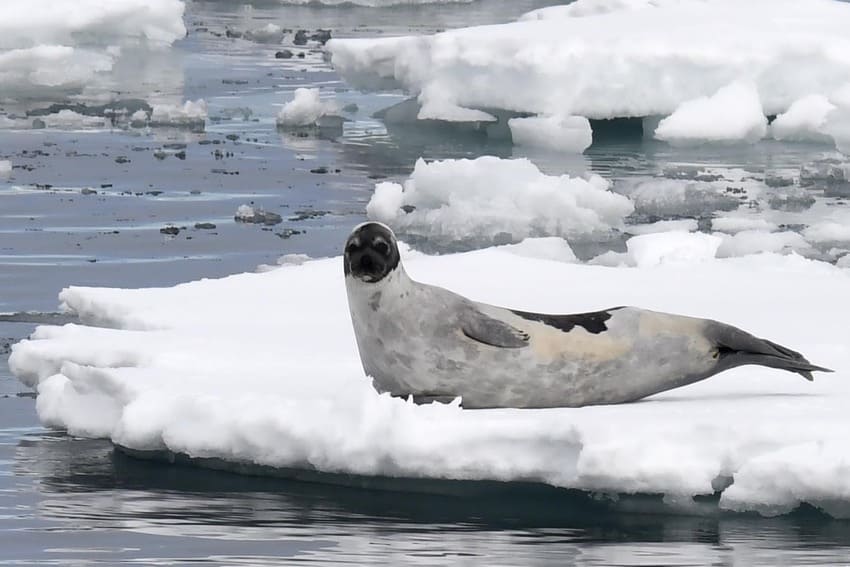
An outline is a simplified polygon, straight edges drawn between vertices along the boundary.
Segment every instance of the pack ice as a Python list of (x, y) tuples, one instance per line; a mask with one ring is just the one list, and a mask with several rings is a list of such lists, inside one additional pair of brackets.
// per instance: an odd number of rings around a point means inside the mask
[(463, 410), (458, 403), (422, 405), (376, 393), (361, 369), (346, 303), (341, 258), (331, 258), (160, 289), (107, 289), (72, 287), (61, 292), (62, 307), (80, 316), (81, 324), (39, 327), (30, 339), (15, 345), (9, 363), (15, 375), (38, 391), (37, 410), (42, 422), (80, 436), (102, 437), (138, 450), (164, 449), (197, 457), (214, 457), (232, 462), (360, 474), (419, 478), (523, 480), (604, 493), (663, 493), (671, 508), (690, 511), (694, 496), (722, 491), (718, 504), (723, 509), (781, 515), (805, 501), (837, 517), (850, 517), (850, 443), (850, 375), (850, 304), (842, 300), (850, 286), (850, 270), (793, 255), (764, 254), (724, 259), (715, 258), (719, 243), (683, 231), (639, 235), (629, 249), (634, 267), (611, 268), (577, 263), (565, 247), (555, 250), (551, 238), (454, 255), (430, 256), (404, 249), (404, 261), (413, 278), (452, 289), (477, 300), (538, 312), (580, 312), (624, 304), (722, 320), (804, 352), (813, 361), (837, 370), (810, 383), (787, 373), (759, 367), (742, 367), (694, 385), (628, 405), (546, 410)]

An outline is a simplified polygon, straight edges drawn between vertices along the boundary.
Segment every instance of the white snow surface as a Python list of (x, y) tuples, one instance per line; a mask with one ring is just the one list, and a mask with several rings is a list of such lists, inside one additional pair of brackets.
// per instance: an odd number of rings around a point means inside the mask
[(767, 122), (755, 85), (750, 83), (735, 82), (720, 89), (711, 96), (705, 96), (683, 102), (671, 115), (661, 120), (654, 133), (655, 137), (675, 145), (689, 145), (703, 143), (734, 143), (739, 142), (754, 143), (764, 137), (767, 131)]
[(792, 255), (769, 254), (721, 260), (709, 258), (704, 249), (716, 244), (709, 235), (663, 233), (636, 237), (629, 248), (647, 258), (663, 256), (677, 238), (682, 240), (675, 262), (640, 262), (640, 268), (610, 268), (534, 258), (497, 247), (458, 255), (428, 256), (401, 248), (410, 275), (482, 301), (531, 311), (582, 312), (622, 304), (722, 320), (804, 352), (812, 361), (837, 369), (836, 374), (818, 374), (813, 384), (791, 374), (760, 367), (742, 367), (694, 385), (657, 395), (642, 403), (574, 409), (516, 410), (462, 410), (457, 403), (420, 405), (376, 393), (361, 368), (348, 313), (340, 258), (310, 261), (265, 272), (188, 283), (170, 288), (127, 290), (71, 287), (59, 295), (65, 309), (79, 314), (84, 324), (39, 327), (30, 339), (15, 345), (9, 362), (15, 375), (38, 390), (37, 411), (43, 423), (83, 436), (103, 437), (136, 449), (161, 449), (240, 462), (371, 475), (464, 479), (533, 480), (558, 486), (605, 492), (662, 492), (687, 510), (688, 495), (710, 494), (719, 475), (735, 479), (720, 499), (720, 507), (779, 515), (806, 501), (838, 516), (850, 501), (848, 404), (850, 400), (850, 304), (840, 300), (850, 288), (850, 270)]
[(747, 0), (686, 0), (670, 1), (585, 0), (535, 12), (520, 22), (452, 30), (428, 36), (363, 39), (332, 39), (327, 45), (334, 67), (354, 86), (371, 89), (402, 88), (417, 97), (422, 106), (418, 117), (452, 120), (481, 120), (489, 116), (481, 110), (497, 108), (546, 116), (576, 115), (591, 118), (669, 116), (687, 102), (711, 96), (732, 84), (753, 85), (729, 93), (732, 106), (726, 109), (728, 122), (738, 118), (738, 104), (747, 107), (740, 126), (748, 139), (762, 128), (753, 124), (753, 95), (765, 114), (783, 114), (795, 101), (812, 94), (830, 96), (845, 84), (850, 73), (850, 4), (834, 0)]
[(320, 90), (316, 88), (296, 88), (293, 98), (282, 107), (277, 116), (277, 125), (284, 128), (294, 128), (314, 125), (321, 117), (331, 115), (336, 112), (336, 105), (331, 101), (321, 101), (320, 96)]
[[(507, 160), (485, 155), (473, 160), (463, 159), (428, 162), (418, 159), (410, 177), (403, 185), (391, 182), (380, 182), (366, 208), (368, 218), (382, 222), (407, 233), (425, 234), (439, 238), (496, 241), (499, 235), (509, 235), (511, 241), (518, 241), (529, 236), (554, 236), (567, 237), (607, 232), (614, 228), (622, 228), (624, 219), (634, 209), (628, 198), (608, 191), (608, 182), (596, 175), (586, 179), (566, 175), (552, 176), (543, 173), (528, 159)], [(414, 207), (407, 213), (402, 207)]]
[(553, 6), (537, 9), (520, 16), (519, 21), (528, 21), (567, 18), (578, 18), (590, 16), (597, 16), (612, 12), (634, 10), (656, 7), (666, 4), (674, 4), (680, 0), (578, 0), (564, 5)]
[(0, 4), (0, 89), (6, 94), (24, 92), (35, 88), (80, 89), (97, 74), (110, 71), (124, 48), (131, 47), (155, 48), (167, 47), (186, 33), (183, 21), (184, 3), (180, 0), (76, 0), (3, 0)]
[(7, 160), (0, 160), (0, 176), (6, 176), (10, 174), (12, 170), (12, 163)]

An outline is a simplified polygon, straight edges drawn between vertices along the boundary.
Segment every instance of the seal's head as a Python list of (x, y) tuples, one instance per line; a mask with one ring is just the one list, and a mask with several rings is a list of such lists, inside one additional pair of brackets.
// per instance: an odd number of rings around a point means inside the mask
[(381, 281), (399, 266), (400, 258), (396, 238), (390, 228), (383, 224), (375, 222), (367, 222), (357, 226), (346, 241), (344, 253), (344, 271), (346, 276), (351, 276), (363, 282), (374, 283)]

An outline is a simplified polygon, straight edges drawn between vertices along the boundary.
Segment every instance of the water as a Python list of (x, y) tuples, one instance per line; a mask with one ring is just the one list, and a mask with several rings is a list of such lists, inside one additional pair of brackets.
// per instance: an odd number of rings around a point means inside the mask
[[(204, 97), (211, 117), (204, 133), (175, 129), (0, 130), (0, 156), (18, 166), (0, 186), (0, 312), (55, 311), (58, 292), (67, 285), (135, 287), (158, 286), (246, 271), (290, 253), (337, 255), (350, 228), (364, 219), (363, 210), (377, 179), (404, 180), (417, 157), (531, 156), (546, 172), (578, 174), (593, 171), (615, 181), (615, 190), (627, 191), (631, 181), (660, 176), (690, 179), (706, 168), (734, 178), (799, 175), (799, 168), (828, 156), (826, 146), (766, 142), (753, 147), (680, 150), (618, 134), (596, 142), (584, 155), (567, 157), (516, 149), (500, 140), (444, 128), (422, 129), (375, 120), (373, 112), (405, 100), (403, 93), (367, 94), (349, 90), (314, 48), (303, 49), (304, 59), (275, 60), (276, 46), (226, 38), (226, 30), (242, 32), (273, 22), (296, 29), (332, 28), (335, 37), (428, 33), (451, 27), (510, 20), (524, 11), (553, 3), (541, 0), (482, 0), (471, 5), (410, 7), (375, 10), (354, 7), (280, 6), (275, 3), (190, 2), (186, 18), (189, 35), (166, 56), (145, 58), (140, 81), (130, 59), (118, 74), (128, 98), (177, 102)], [(702, 565), (805, 565), (847, 563), (850, 526), (807, 509), (778, 519), (719, 514), (711, 501), (699, 516), (672, 516), (659, 497), (650, 495), (600, 502), (587, 495), (536, 486), (505, 486), (494, 483), (411, 483), (403, 493), (235, 474), (136, 459), (114, 450), (107, 441), (74, 439), (38, 425), (34, 400), (0, 363), (0, 564), (278, 564), (282, 562), (451, 564)], [(275, 112), (298, 86), (320, 86), (340, 103), (359, 106), (341, 132), (328, 137), (297, 137), (274, 129)], [(783, 187), (773, 187), (778, 205), (753, 213), (793, 230), (846, 204), (843, 185), (815, 182), (805, 206), (788, 206)], [(283, 223), (271, 227), (234, 223), (233, 215), (240, 204), (252, 204), (282, 215)], [(32, 333), (34, 323), (0, 321), (0, 356), (7, 357), (10, 344)], [(584, 243), (575, 250), (586, 257), (623, 244), (618, 240)], [(46, 108), (55, 98), (11, 101), (6, 111)], [(648, 222), (677, 215), (649, 208), (629, 222)], [(715, 212), (711, 207), (689, 213), (704, 222)], [(159, 232), (165, 227), (178, 227), (176, 237)], [(829, 260), (829, 249), (811, 251)]]
[(74, 439), (38, 428), (32, 417), (32, 399), (2, 399), (4, 422), (0, 437), (0, 565), (97, 564), (105, 565), (206, 563), (232, 565), (258, 565), (288, 563), (349, 564), (375, 563), (491, 565), (525, 564), (546, 565), (841, 565), (850, 549), (850, 526), (809, 512), (776, 519), (729, 516), (690, 517), (610, 511), (581, 496), (542, 487), (442, 486), (448, 495), (386, 492), (247, 476), (133, 459), (113, 450), (107, 441)]

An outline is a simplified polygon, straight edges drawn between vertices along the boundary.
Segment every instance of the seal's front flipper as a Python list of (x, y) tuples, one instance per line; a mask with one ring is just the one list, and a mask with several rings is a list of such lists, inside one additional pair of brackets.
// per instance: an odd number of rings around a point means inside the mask
[(526, 332), (516, 328), (509, 324), (484, 314), (473, 307), (467, 307), (460, 315), (461, 328), (464, 335), (478, 342), (495, 347), (506, 348), (521, 348), (528, 345), (530, 337)]

